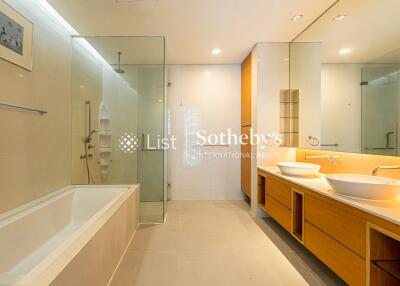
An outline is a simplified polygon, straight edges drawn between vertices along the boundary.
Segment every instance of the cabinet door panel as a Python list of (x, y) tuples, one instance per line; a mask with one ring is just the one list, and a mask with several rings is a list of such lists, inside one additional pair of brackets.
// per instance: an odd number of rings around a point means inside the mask
[(366, 269), (365, 260), (348, 249), (306, 221), (305, 226), (304, 242), (305, 246), (347, 283), (350, 285), (365, 285), (365, 277)]
[(361, 256), (365, 258), (366, 250), (366, 222), (360, 218), (348, 213), (333, 205), (328, 204), (309, 195), (305, 196), (305, 220), (317, 227), (333, 238), (339, 241), (352, 250)]
[(266, 191), (267, 195), (272, 197), (285, 206), (290, 209), (292, 209), (292, 188), (291, 184), (282, 182), (282, 181), (273, 177), (269, 176), (266, 179)]
[(292, 232), (292, 213), (290, 209), (281, 204), (273, 198), (269, 196), (267, 196), (266, 201), (266, 209), (267, 213), (283, 227), (289, 232)]

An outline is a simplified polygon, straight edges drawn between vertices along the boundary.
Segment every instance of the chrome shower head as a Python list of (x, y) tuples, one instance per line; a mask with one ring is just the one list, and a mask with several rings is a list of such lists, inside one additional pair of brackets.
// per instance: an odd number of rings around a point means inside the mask
[(126, 72), (122, 69), (121, 68), (121, 58), (122, 52), (118, 52), (118, 68), (116, 68), (113, 70), (119, 74), (123, 74)]

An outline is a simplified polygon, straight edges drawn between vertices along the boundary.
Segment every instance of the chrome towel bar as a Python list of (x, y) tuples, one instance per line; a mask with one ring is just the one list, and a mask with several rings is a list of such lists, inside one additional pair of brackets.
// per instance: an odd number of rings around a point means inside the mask
[(231, 145), (227, 144), (203, 144), (198, 146), (205, 147), (228, 147)]
[(4, 102), (0, 102), (0, 106), (6, 106), (4, 107), (14, 108), (22, 110), (30, 111), (39, 113), (39, 115), (43, 115), (48, 113), (47, 111), (38, 109), (25, 107), (21, 106), (19, 106), (12, 104)]

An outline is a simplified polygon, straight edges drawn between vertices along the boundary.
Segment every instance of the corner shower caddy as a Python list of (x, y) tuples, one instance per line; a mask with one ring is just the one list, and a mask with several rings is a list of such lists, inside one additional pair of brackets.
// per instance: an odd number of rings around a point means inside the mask
[(108, 174), (110, 165), (111, 165), (112, 143), (111, 117), (108, 107), (102, 102), (100, 105), (99, 115), (98, 138), (98, 151), (100, 171), (102, 176), (104, 177)]

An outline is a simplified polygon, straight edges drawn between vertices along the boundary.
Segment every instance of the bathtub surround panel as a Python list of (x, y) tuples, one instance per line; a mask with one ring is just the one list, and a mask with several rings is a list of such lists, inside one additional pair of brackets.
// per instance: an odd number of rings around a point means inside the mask
[(135, 232), (139, 222), (139, 206), (140, 194), (139, 189), (135, 189), (125, 200), (111, 215), (105, 223), (79, 252), (61, 272), (53, 282), (48, 285), (53, 286), (67, 286), (108, 285), (113, 276), (115, 271)]
[[(400, 157), (363, 154), (338, 152), (303, 149), (296, 149), (296, 161), (301, 162), (315, 163), (321, 165), (321, 173), (325, 173), (329, 174), (334, 173), (353, 173), (370, 175), (375, 167), (386, 165), (400, 165)], [(400, 170), (381, 170), (377, 175), (400, 180)], [(305, 160), (305, 156), (315, 156), (318, 155), (336, 155), (340, 158), (333, 164), (329, 161), (325, 159), (319, 159)]]
[(34, 23), (33, 73), (0, 59), (0, 100), (13, 104), (42, 109), (48, 111), (47, 115), (40, 116), (36, 113), (0, 107), (0, 128), (1, 132), (0, 149), (0, 214), (20, 206), (70, 184), (71, 173), (70, 92), (70, 35), (67, 29), (55, 23), (54, 18), (38, 6), (37, 1), (9, 0), (5, 1)]
[[(2, 221), (0, 225), (0, 249), (3, 256), (9, 259), (3, 259), (0, 264), (0, 285), (29, 285), (34, 286), (57, 285), (107, 285), (135, 230), (138, 223), (139, 199), (139, 186), (114, 186), (108, 187), (92, 186), (90, 187), (70, 187), (40, 203)], [(27, 231), (31, 234), (26, 236)]]

